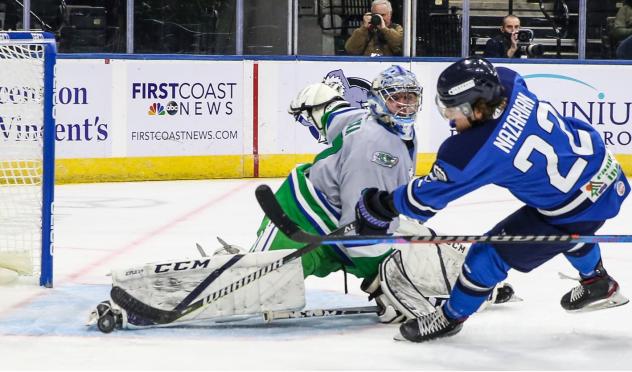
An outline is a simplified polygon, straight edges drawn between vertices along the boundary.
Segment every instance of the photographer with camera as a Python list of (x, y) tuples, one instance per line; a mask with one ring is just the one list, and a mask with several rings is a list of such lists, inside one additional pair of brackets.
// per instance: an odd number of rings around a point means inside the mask
[(613, 39), (619, 44), (616, 50), (616, 57), (619, 59), (632, 59), (632, 0), (624, 0), (621, 7), (617, 12), (612, 33)]
[(489, 58), (519, 58), (522, 56), (522, 52), (518, 47), (518, 32), (520, 29), (520, 22), (519, 18), (513, 15), (506, 15), (503, 19), (499, 34), (488, 40), (485, 46), (484, 57)]
[(346, 52), (351, 55), (380, 56), (402, 55), (403, 33), (403, 26), (391, 22), (392, 12), (392, 8), (391, 3), (387, 0), (373, 0), (371, 7), (371, 12), (365, 13), (363, 17), (363, 22), (361, 26), (354, 31), (345, 44)]
[(520, 30), (520, 22), (519, 18), (513, 15), (508, 15), (503, 18), (502, 26), (500, 28), (501, 33), (488, 40), (485, 46), (484, 57), (489, 58), (510, 58), (533, 57), (542, 55), (544, 51), (542, 45), (532, 43), (534, 36), (533, 30), (524, 29)]

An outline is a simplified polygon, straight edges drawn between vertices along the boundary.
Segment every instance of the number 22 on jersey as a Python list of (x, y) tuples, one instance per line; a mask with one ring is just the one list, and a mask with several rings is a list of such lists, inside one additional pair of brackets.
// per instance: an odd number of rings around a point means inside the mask
[(537, 111), (537, 123), (548, 135), (543, 137), (533, 134), (528, 136), (518, 151), (513, 162), (514, 166), (525, 174), (533, 165), (529, 158), (533, 151), (537, 151), (546, 158), (546, 171), (551, 185), (564, 193), (569, 192), (577, 182), (588, 163), (585, 159), (578, 157), (577, 158), (566, 175), (562, 175), (559, 170), (559, 158), (554, 146), (551, 143), (555, 135), (553, 131), (556, 127), (560, 130), (567, 136), (570, 147), (573, 153), (579, 156), (587, 156), (593, 154), (593, 144), (589, 132), (582, 130), (577, 130), (579, 145), (576, 144), (573, 134), (567, 127), (554, 108), (548, 103), (544, 102), (540, 102)]

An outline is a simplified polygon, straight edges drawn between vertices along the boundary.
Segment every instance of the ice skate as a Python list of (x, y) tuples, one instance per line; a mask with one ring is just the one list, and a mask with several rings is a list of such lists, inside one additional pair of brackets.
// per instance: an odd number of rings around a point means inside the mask
[(90, 314), (86, 325), (90, 326), (96, 324), (99, 330), (104, 333), (109, 333), (116, 329), (124, 328), (126, 320), (125, 321), (126, 316), (125, 311), (115, 305), (114, 306), (110, 300), (100, 302)]
[(604, 271), (602, 272), (598, 271), (596, 276), (586, 279), (580, 280), (580, 285), (574, 288), (563, 296), (561, 300), (561, 305), (566, 311), (573, 312), (591, 311), (624, 305), (630, 300), (621, 294), (618, 283)]
[(443, 308), (440, 308), (434, 312), (415, 319), (411, 319), (403, 323), (399, 329), (399, 334), (395, 335), (395, 340), (417, 342), (422, 342), (443, 337), (451, 336), (459, 332), (462, 328), (463, 323), (465, 319), (459, 320), (452, 320), (446, 317), (443, 312)]
[(513, 287), (508, 283), (501, 283), (497, 285), (492, 294), (493, 296), (493, 304), (501, 304), (509, 302), (520, 302), (524, 300), (515, 294)]

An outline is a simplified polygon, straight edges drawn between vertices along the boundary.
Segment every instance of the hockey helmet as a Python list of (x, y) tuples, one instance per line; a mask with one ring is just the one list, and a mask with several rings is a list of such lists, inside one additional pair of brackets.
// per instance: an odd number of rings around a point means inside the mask
[(435, 100), (441, 114), (445, 119), (451, 119), (451, 112), (460, 111), (466, 117), (471, 118), (473, 114), (473, 109), (474, 105), (479, 99), (485, 102), (494, 103), (499, 101), (503, 95), (503, 88), (496, 70), (492, 64), (484, 58), (476, 57), (469, 57), (460, 60), (447, 67), (439, 76), (437, 84), (437, 95)]
[(372, 114), (380, 122), (388, 127), (397, 134), (404, 140), (411, 140), (414, 136), (414, 127), (417, 113), (420, 109), (422, 98), (422, 88), (415, 75), (411, 72), (397, 65), (393, 65), (380, 73), (373, 81), (368, 97), (368, 105)]

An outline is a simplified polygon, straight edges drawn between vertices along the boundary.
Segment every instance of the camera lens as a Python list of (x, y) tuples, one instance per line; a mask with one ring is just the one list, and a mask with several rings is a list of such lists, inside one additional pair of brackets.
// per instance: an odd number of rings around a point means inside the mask
[(382, 21), (380, 16), (376, 14), (373, 14), (370, 21), (370, 24), (376, 27), (380, 25)]
[(530, 56), (540, 56), (544, 54), (544, 49), (543, 45), (539, 44), (531, 44), (526, 47), (526, 53)]

